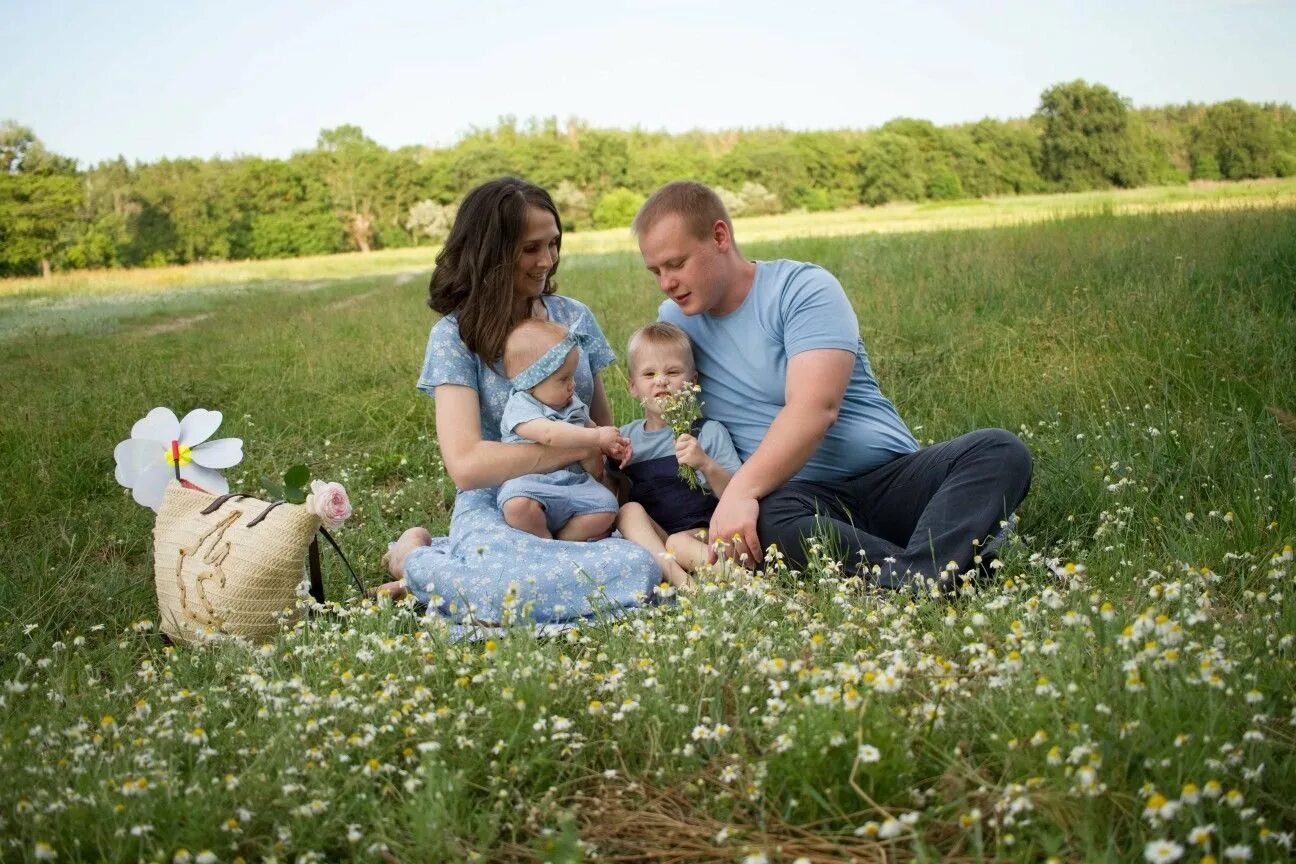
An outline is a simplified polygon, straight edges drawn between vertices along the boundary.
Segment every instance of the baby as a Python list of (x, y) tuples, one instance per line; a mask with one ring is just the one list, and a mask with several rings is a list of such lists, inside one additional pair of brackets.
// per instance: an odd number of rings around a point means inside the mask
[(508, 525), (543, 538), (577, 541), (597, 540), (610, 534), (619, 508), (614, 494), (602, 483), (604, 454), (621, 463), (629, 454), (629, 443), (615, 427), (594, 426), (587, 406), (575, 393), (574, 375), (579, 360), (578, 339), (554, 322), (528, 318), (509, 333), (504, 352), (504, 370), (514, 387), (502, 413), (501, 426), (502, 440), (509, 443), (530, 442), (565, 448), (598, 448), (599, 452), (581, 462), (543, 474), (528, 474), (506, 481), (500, 488), (497, 499)]
[[(628, 344), (629, 390), (644, 406), (645, 418), (622, 427), (620, 431), (629, 441), (632, 454), (623, 470), (631, 482), (627, 502), (618, 513), (617, 526), (622, 535), (649, 550), (659, 562), (665, 579), (676, 587), (689, 584), (688, 571), (708, 561), (707, 528), (719, 498), (741, 463), (728, 432), (721, 423), (706, 419), (695, 424), (693, 434), (675, 436), (663, 417), (659, 398), (694, 385), (697, 376), (689, 337), (674, 324), (658, 322), (637, 329)], [(698, 472), (702, 490), (692, 490), (678, 475), (679, 465), (690, 465)]]

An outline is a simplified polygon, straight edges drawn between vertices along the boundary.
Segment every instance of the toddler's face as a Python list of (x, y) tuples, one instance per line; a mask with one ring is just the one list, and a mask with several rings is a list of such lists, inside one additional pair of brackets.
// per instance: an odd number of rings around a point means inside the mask
[(676, 393), (695, 381), (696, 375), (690, 356), (675, 345), (643, 344), (637, 347), (633, 360), (629, 382), (630, 394), (640, 400), (649, 414), (660, 415), (660, 409), (657, 399), (662, 396)]
[(574, 377), (579, 357), (577, 349), (573, 348), (568, 354), (562, 365), (552, 374), (530, 390), (531, 395), (546, 406), (556, 409), (562, 409), (573, 399), (575, 386)]

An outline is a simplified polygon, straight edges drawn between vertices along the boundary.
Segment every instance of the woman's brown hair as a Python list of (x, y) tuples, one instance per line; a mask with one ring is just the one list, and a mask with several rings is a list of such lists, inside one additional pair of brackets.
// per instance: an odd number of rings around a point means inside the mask
[[(523, 318), (514, 319), (514, 268), (525, 228), (527, 208), (536, 207), (551, 213), (558, 231), (558, 252), (561, 248), (561, 220), (553, 200), (542, 187), (514, 177), (500, 177), (473, 188), (461, 202), (447, 240), (438, 255), (430, 283), (428, 305), (442, 315), (457, 314), (461, 340), (473, 352), (491, 364), (501, 357), (508, 332)], [(555, 294), (558, 261), (556, 257), (542, 293)]]

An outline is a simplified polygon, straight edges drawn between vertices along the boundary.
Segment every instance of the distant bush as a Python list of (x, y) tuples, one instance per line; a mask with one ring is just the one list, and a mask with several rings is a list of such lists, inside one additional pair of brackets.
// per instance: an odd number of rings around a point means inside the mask
[(434, 243), (439, 243), (448, 236), (457, 209), (455, 205), (444, 205), (432, 200), (423, 200), (411, 206), (405, 225), (409, 232), (416, 237), (429, 239)]
[(623, 187), (619, 187), (601, 197), (593, 210), (592, 216), (594, 227), (599, 229), (629, 226), (639, 209), (645, 201), (646, 197)]

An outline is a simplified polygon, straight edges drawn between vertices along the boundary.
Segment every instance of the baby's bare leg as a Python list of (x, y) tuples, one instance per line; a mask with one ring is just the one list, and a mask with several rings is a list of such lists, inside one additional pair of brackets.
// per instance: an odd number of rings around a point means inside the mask
[(556, 535), (557, 539), (579, 542), (601, 539), (607, 536), (611, 532), (616, 516), (614, 512), (601, 512), (580, 514), (572, 517), (559, 530)]
[(689, 576), (668, 551), (665, 544), (666, 534), (648, 515), (640, 504), (632, 502), (621, 507), (617, 519), (617, 527), (625, 538), (635, 543), (650, 552), (662, 571), (663, 579), (674, 587), (687, 587), (690, 583)]
[(551, 539), (552, 536), (547, 527), (544, 509), (537, 500), (524, 497), (513, 497), (504, 502), (502, 509), (505, 521), (509, 526), (545, 539)]
[(708, 562), (708, 546), (706, 540), (706, 532), (703, 528), (690, 531), (679, 532), (669, 536), (666, 541), (666, 547), (675, 557), (680, 566), (689, 571)]

